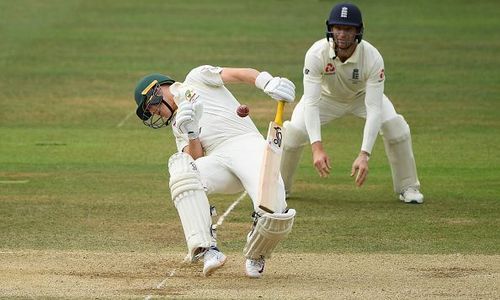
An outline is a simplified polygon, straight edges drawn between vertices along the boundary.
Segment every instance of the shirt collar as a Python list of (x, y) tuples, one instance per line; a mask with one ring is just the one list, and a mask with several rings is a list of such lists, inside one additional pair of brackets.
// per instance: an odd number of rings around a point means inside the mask
[(180, 94), (180, 88), (182, 83), (178, 82), (176, 82), (171, 85), (170, 86), (170, 91), (174, 98), (174, 102), (178, 105), (180, 104), (181, 100), (179, 96)]
[(346, 60), (346, 63), (357, 63), (360, 55), (360, 52), (361, 44), (358, 44), (355, 49), (355, 50), (351, 56)]

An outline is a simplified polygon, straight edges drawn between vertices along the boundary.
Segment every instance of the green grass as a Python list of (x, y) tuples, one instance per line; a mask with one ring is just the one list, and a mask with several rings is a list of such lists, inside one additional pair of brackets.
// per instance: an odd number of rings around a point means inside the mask
[[(301, 73), (304, 53), (314, 41), (324, 36), (324, 21), (332, 5), (332, 1), (150, 1), (147, 6), (136, 1), (0, 1), (0, 183), (0, 247), (8, 249), (57, 249), (121, 251), (185, 251), (184, 239), (176, 212), (169, 198), (166, 162), (175, 147), (169, 130), (147, 130), (135, 117), (125, 118), (135, 109), (131, 93), (138, 78), (147, 73), (159, 71), (180, 79), (192, 68), (202, 64), (229, 66), (249, 66), (288, 77), (296, 83), (298, 100), (302, 92)], [(384, 56), (387, 78), (385, 91), (410, 124), (419, 174), (427, 203), (419, 206), (401, 204), (393, 194), (389, 168), (381, 140), (377, 140), (366, 187), (356, 189), (349, 176), (350, 166), (360, 146), (363, 120), (352, 118), (336, 121), (324, 128), (324, 138), (335, 167), (329, 179), (319, 180), (311, 165), (310, 150), (306, 150), (297, 173), (295, 194), (288, 203), (299, 211), (293, 233), (280, 247), (282, 251), (301, 252), (459, 253), (499, 254), (500, 202), (500, 98), (500, 39), (497, 1), (448, 1), (381, 2), (359, 1), (366, 25), (365, 38), (377, 47)], [(227, 219), (219, 234), (221, 246), (228, 251), (241, 251), (250, 222), (251, 203), (247, 198)], [(269, 105), (269, 113), (253, 116), (261, 131), (265, 131), (274, 107), (264, 94), (252, 87), (236, 86), (231, 88), (242, 101), (250, 105)], [(221, 214), (238, 195), (211, 197)]]

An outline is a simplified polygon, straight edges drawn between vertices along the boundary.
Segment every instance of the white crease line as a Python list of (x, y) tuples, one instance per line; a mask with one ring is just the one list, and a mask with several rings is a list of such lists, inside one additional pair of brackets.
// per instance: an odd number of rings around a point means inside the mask
[(24, 184), (29, 182), (29, 180), (2, 180), (1, 179), (0, 184)]
[(234, 208), (247, 194), (247, 193), (245, 190), (228, 208), (221, 217), (220, 216), (217, 222), (214, 226), (215, 229), (222, 224), (225, 218)]
[[(247, 194), (245, 190), (226, 210), (223, 214), (224, 215), (220, 216), (217, 222), (214, 226), (214, 230), (215, 229), (222, 224), (225, 218)], [(178, 268), (174, 268), (165, 279), (158, 284), (157, 283), (156, 289), (161, 289), (166, 283), (168, 279), (169, 278), (174, 276)], [(150, 300), (152, 297), (152, 295), (149, 295), (144, 298), (144, 300)]]
[(119, 122), (116, 127), (118, 128), (122, 127), (125, 123), (125, 122), (136, 112), (132, 111), (121, 121), (120, 120), (120, 124)]
[[(156, 286), (156, 289), (160, 289), (164, 286), (168, 279), (170, 277), (174, 276), (177, 269), (173, 269), (165, 279)], [(152, 295), (149, 295), (145, 297), (145, 300), (150, 300), (152, 297)]]

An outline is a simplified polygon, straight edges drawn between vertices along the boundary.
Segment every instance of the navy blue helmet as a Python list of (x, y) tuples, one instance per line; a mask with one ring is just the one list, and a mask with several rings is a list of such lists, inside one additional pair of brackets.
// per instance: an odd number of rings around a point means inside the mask
[(329, 16), (328, 20), (326, 20), (327, 31), (326, 32), (327, 39), (333, 38), (333, 34), (331, 31), (331, 27), (334, 25), (338, 25), (353, 26), (357, 28), (358, 32), (356, 35), (356, 40), (361, 43), (364, 28), (362, 18), (361, 12), (357, 6), (353, 4), (347, 3), (342, 3), (334, 6)]

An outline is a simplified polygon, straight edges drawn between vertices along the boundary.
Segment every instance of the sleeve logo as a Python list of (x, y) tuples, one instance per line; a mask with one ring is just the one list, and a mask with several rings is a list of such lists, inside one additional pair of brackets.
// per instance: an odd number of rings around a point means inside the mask
[(330, 75), (335, 74), (336, 69), (334, 65), (332, 63), (328, 63), (325, 68), (324, 70), (324, 74), (326, 75)]

